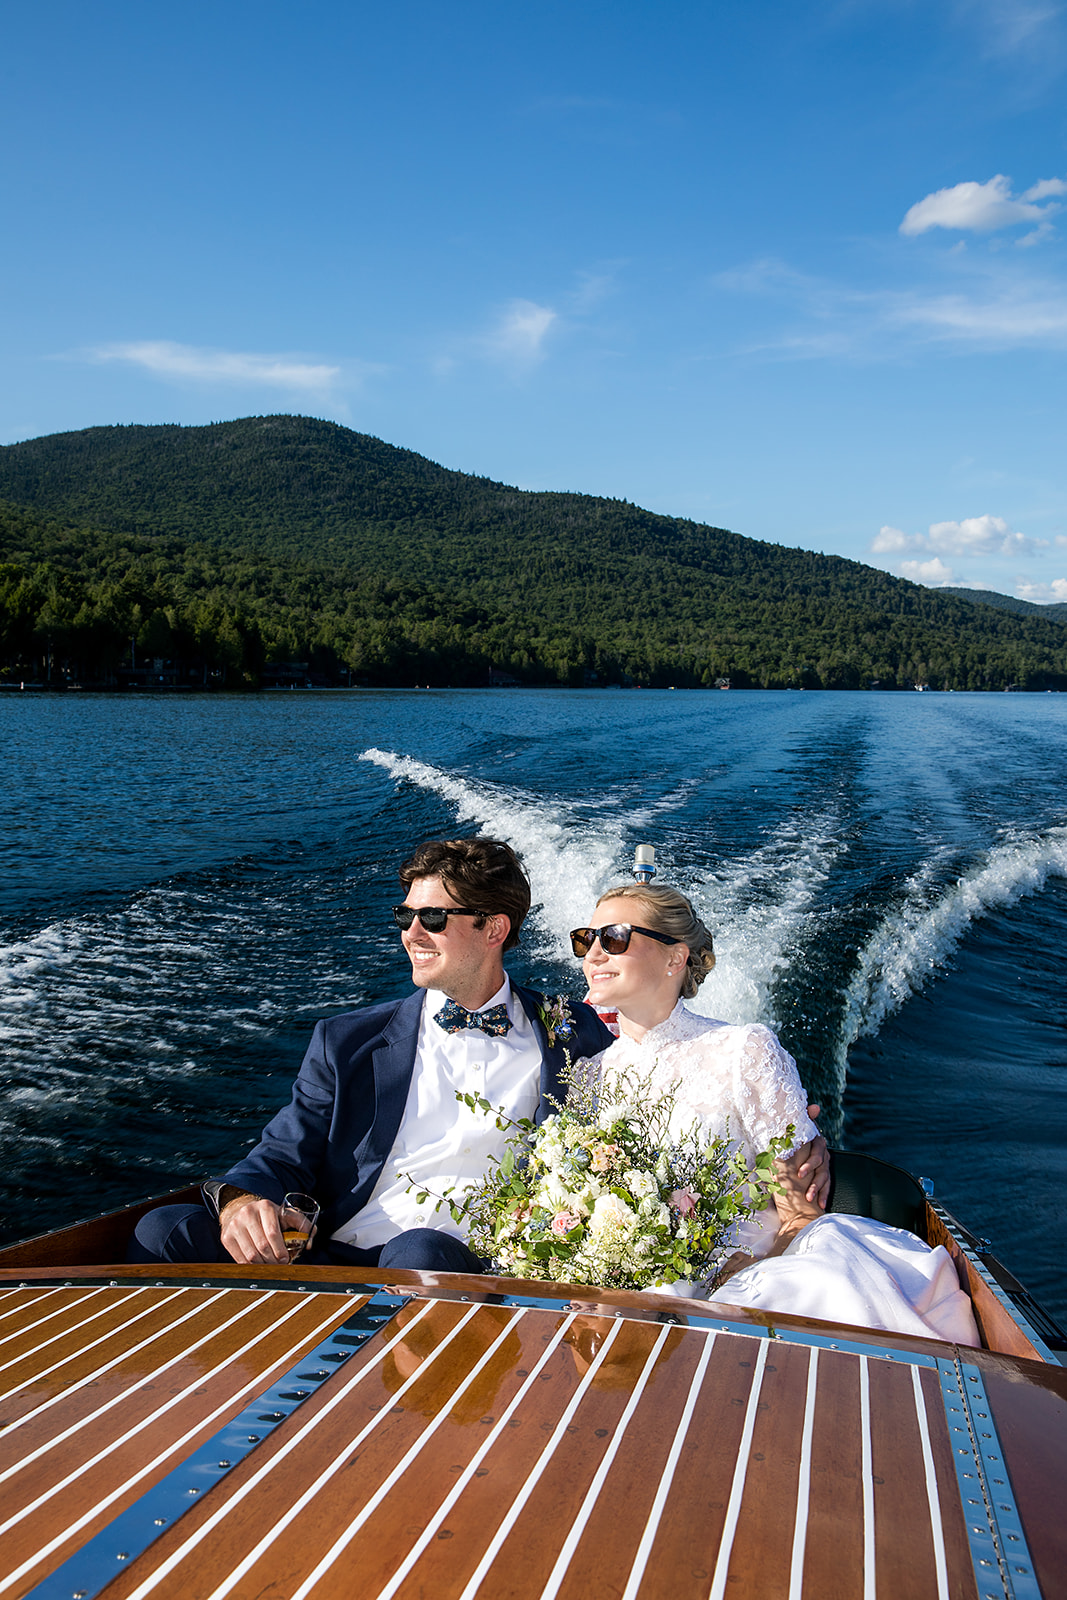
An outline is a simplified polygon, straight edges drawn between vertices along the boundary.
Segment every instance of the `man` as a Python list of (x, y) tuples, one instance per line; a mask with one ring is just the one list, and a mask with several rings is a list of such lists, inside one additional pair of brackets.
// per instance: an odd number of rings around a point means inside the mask
[(519, 859), (508, 845), (489, 838), (425, 842), (399, 869), (406, 899), (394, 911), (417, 993), (318, 1023), (287, 1106), (271, 1120), (254, 1151), (204, 1190), (215, 1209), (191, 1205), (160, 1208), (141, 1220), (129, 1259), (281, 1264), (288, 1260), (279, 1222), (282, 1199), (289, 1192), (312, 1193), (322, 1206), (316, 1239), (305, 1261), (476, 1272), (485, 1266), (466, 1246), (446, 1207), (419, 1206), (416, 1196), (427, 1185), (436, 1195), (480, 1181), (507, 1138), (491, 1118), (456, 1097), (473, 1092), (512, 1117), (542, 1119), (565, 1091), (562, 1076), (566, 1061), (604, 1049), (614, 1038), (587, 1005), (573, 1004), (562, 1027), (540, 993), (509, 983), (502, 955), (515, 946), (530, 903), (530, 887)]

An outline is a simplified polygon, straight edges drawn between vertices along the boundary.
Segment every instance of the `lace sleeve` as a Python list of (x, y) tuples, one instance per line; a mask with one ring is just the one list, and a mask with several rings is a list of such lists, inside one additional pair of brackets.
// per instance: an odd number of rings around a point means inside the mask
[(783, 1135), (791, 1123), (795, 1129), (791, 1151), (815, 1137), (819, 1130), (807, 1115), (807, 1096), (800, 1082), (795, 1062), (771, 1030), (759, 1023), (746, 1028), (736, 1064), (735, 1094), (746, 1140), (757, 1154), (766, 1150), (772, 1138)]

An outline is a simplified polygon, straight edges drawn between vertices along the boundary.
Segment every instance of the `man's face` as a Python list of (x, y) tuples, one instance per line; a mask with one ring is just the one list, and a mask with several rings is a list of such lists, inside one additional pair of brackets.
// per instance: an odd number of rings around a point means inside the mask
[[(509, 929), (509, 919), (503, 915), (489, 916), (481, 928), (476, 926), (478, 919), (468, 916), (449, 917), (445, 929), (439, 933), (428, 933), (417, 918), (400, 936), (412, 965), (412, 979), (417, 987), (439, 990), (469, 1009), (475, 1009), (487, 1002), (503, 982), (502, 947)], [(403, 902), (414, 909), (422, 907), (453, 908), (460, 906), (437, 876), (413, 880)]]

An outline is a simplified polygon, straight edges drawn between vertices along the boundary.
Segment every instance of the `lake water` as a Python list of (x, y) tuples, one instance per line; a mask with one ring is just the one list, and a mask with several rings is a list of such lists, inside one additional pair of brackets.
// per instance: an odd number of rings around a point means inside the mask
[(1067, 697), (1048, 695), (729, 693), (485, 690), (206, 697), (0, 696), (4, 778), (0, 887), (0, 1036), (3, 1046), (2, 1238), (21, 1237), (227, 1167), (285, 1098), (315, 1018), (405, 991), (409, 972), (387, 910), (397, 897), (396, 864), (419, 839), (481, 829), (506, 838), (524, 854), (539, 904), (510, 967), (546, 989), (582, 993), (564, 934), (589, 918), (597, 891), (627, 876), (636, 842), (656, 844), (662, 878), (689, 891), (715, 933), (720, 962), (695, 1004), (724, 1019), (769, 1021), (795, 1056), (832, 1138), (934, 1177), (938, 1195), (998, 1253), (1061, 1321), (1067, 1321), (1067, 1277), (1053, 1227), (1067, 1178), (1067, 1017), (1062, 954), (1067, 938)]

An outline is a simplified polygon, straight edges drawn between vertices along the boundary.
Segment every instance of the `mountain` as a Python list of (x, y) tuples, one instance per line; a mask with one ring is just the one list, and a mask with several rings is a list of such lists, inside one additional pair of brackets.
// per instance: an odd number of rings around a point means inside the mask
[(257, 682), (298, 659), (326, 681), (485, 683), (492, 669), (530, 683), (639, 682), (695, 686), (729, 678), (736, 686), (891, 687), (918, 681), (951, 688), (1067, 687), (1067, 625), (1050, 617), (1011, 614), (949, 592), (924, 589), (859, 563), (767, 543), (602, 497), (527, 491), (453, 471), (367, 435), (315, 419), (277, 415), (197, 427), (99, 427), (0, 448), (0, 624), (0, 658), (8, 669), (106, 682), (130, 671), (139, 651), (179, 681)]
[(976, 603), (983, 604), (1019, 615), (1037, 616), (1059, 622), (1067, 622), (1067, 603), (1040, 604), (986, 590), (979, 590), (952, 586), (951, 593)]

